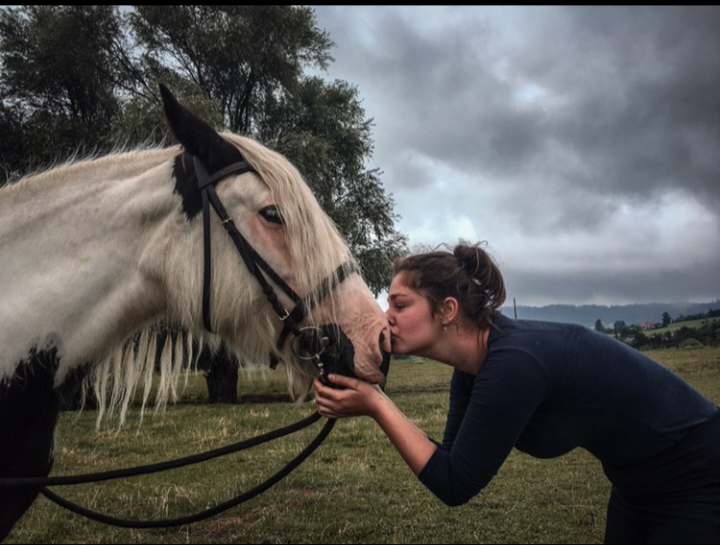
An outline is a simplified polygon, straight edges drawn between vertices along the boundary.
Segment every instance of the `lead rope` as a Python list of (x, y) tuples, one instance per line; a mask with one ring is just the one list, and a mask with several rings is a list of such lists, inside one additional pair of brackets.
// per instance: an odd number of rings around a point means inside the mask
[(41, 493), (47, 498), (62, 507), (87, 518), (110, 525), (129, 528), (161, 528), (193, 523), (214, 516), (251, 499), (270, 488), (294, 470), (317, 449), (330, 433), (335, 424), (335, 420), (328, 420), (322, 429), (309, 445), (282, 469), (264, 482), (252, 489), (214, 507), (189, 516), (173, 519), (149, 521), (122, 519), (110, 516), (90, 510), (61, 497), (45, 487), (62, 486), (104, 481), (158, 472), (187, 466), (250, 448), (301, 430), (323, 418), (317, 412), (306, 419), (281, 429), (257, 437), (203, 453), (167, 462), (112, 471), (72, 476), (37, 478), (0, 478), (0, 488), (42, 486)]
[(129, 528), (141, 528), (145, 529), (170, 527), (193, 523), (206, 519), (226, 511), (251, 499), (270, 488), (294, 470), (318, 448), (330, 432), (335, 424), (335, 420), (328, 420), (323, 428), (315, 439), (297, 456), (281, 470), (263, 483), (252, 489), (214, 507), (189, 516), (171, 519), (152, 521), (146, 521), (122, 519), (113, 517), (89, 510), (62, 498), (46, 488), (41, 489), (41, 493), (50, 500), (67, 509), (87, 518), (110, 525)]

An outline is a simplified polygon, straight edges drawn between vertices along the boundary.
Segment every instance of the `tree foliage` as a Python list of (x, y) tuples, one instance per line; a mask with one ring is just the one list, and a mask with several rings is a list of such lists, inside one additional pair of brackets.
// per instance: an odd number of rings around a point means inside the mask
[(3, 147), (3, 170), (12, 178), (28, 168), (49, 164), (81, 150), (89, 151), (103, 148), (102, 144), (119, 109), (119, 102), (115, 92), (115, 76), (110, 54), (122, 31), (114, 9), (110, 6), (30, 6), (0, 11), (0, 54), (2, 61), (2, 75), (0, 82), (3, 99), (2, 133), (8, 130), (22, 145), (21, 149)]
[(312, 9), (304, 7), (267, 6), (150, 6), (136, 5), (129, 17), (139, 43), (147, 50), (146, 58), (150, 64), (163, 65), (201, 86), (209, 98), (217, 101), (226, 116), (227, 126), (230, 130), (243, 134), (256, 134), (254, 128), (277, 98), (293, 91), (303, 77), (304, 69), (311, 66), (326, 68), (330, 60), (329, 49), (332, 44), (327, 34), (316, 27)]

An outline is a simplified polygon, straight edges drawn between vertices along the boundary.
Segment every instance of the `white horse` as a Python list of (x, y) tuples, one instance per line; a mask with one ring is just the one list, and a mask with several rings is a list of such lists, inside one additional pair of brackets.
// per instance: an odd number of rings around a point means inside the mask
[[(281, 350), (275, 346), (283, 326), (215, 214), (211, 213), (212, 267), (209, 300), (212, 334), (203, 327), (203, 221), (201, 198), (192, 156), (199, 158), (211, 174), (244, 158), (254, 171), (228, 177), (217, 185), (217, 193), (234, 222), (255, 250), (298, 295), (311, 294), (344, 264), (347, 277), (318, 302), (301, 325), (333, 323), (353, 344), (342, 349), (357, 377), (377, 384), (385, 379), (390, 337), (385, 316), (355, 267), (348, 248), (296, 170), (285, 158), (249, 139), (225, 132), (221, 135), (179, 105), (168, 91), (162, 90), (166, 117), (181, 146), (148, 151), (136, 151), (70, 163), (26, 178), (0, 191), (0, 477), (47, 476), (52, 466), (53, 434), (59, 411), (57, 389), (73, 369), (93, 361), (94, 387), (102, 409), (118, 410), (122, 419), (139, 381), (145, 385), (145, 402), (154, 370), (155, 340), (144, 333), (137, 348), (129, 341), (134, 334), (164, 317), (214, 347), (222, 341), (237, 355), (251, 361), (266, 361), (270, 353), (284, 362), (292, 391), (298, 396), (306, 394), (317, 371), (311, 363), (298, 359), (287, 346)], [(164, 351), (157, 404), (173, 397), (182, 362), (192, 359), (190, 337)], [(39, 490), (0, 489), (0, 541), (37, 496)], [(281, 292), (279, 302), (291, 311), (294, 304)]]

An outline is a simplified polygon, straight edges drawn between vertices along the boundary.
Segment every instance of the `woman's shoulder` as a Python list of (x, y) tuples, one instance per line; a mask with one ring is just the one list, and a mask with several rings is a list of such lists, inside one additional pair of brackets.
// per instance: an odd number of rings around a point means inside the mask
[(582, 334), (587, 329), (578, 325), (563, 323), (516, 319), (509, 318), (496, 312), (488, 339), (488, 348), (490, 352), (501, 350), (506, 351), (524, 351), (537, 356), (551, 354), (563, 349), (568, 341)]
[(532, 380), (550, 381), (561, 373), (566, 359), (567, 349), (582, 330), (587, 329), (572, 324), (526, 320), (515, 320), (497, 313), (488, 340), (488, 354), (482, 366), (486, 378), (517, 380), (521, 377), (528, 377)]
[(556, 334), (563, 335), (571, 331), (586, 330), (587, 328), (576, 324), (522, 319), (513, 319), (500, 312), (496, 312), (493, 318), (493, 322), (490, 329), (490, 339), (495, 339), (512, 335), (531, 335), (535, 334), (550, 335)]

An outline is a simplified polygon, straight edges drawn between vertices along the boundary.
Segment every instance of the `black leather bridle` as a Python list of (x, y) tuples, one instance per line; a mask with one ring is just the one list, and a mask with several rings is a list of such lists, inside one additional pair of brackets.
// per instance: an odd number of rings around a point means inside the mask
[[(232, 239), (249, 271), (257, 280), (274, 311), (283, 324), (276, 346), (277, 352), (282, 352), (289, 335), (293, 336), (291, 347), (293, 353), (298, 359), (313, 362), (326, 383), (326, 372), (320, 355), (334, 342), (321, 328), (314, 326), (299, 327), (301, 323), (312, 309), (312, 305), (320, 301), (333, 290), (350, 274), (359, 271), (352, 263), (342, 264), (316, 288), (314, 292), (303, 300), (272, 268), (254, 249), (238, 229), (217, 195), (215, 185), (229, 176), (256, 171), (245, 159), (223, 168), (211, 175), (199, 157), (193, 156), (194, 167), (202, 197), (204, 245), (203, 324), (208, 331), (213, 332), (210, 313), (211, 251), (211, 239), (210, 204), (214, 208), (226, 230)], [(265, 276), (266, 275), (288, 296), (295, 305), (291, 313), (280, 302), (274, 289)], [(270, 366), (274, 369), (278, 363), (278, 358), (271, 354)]]

